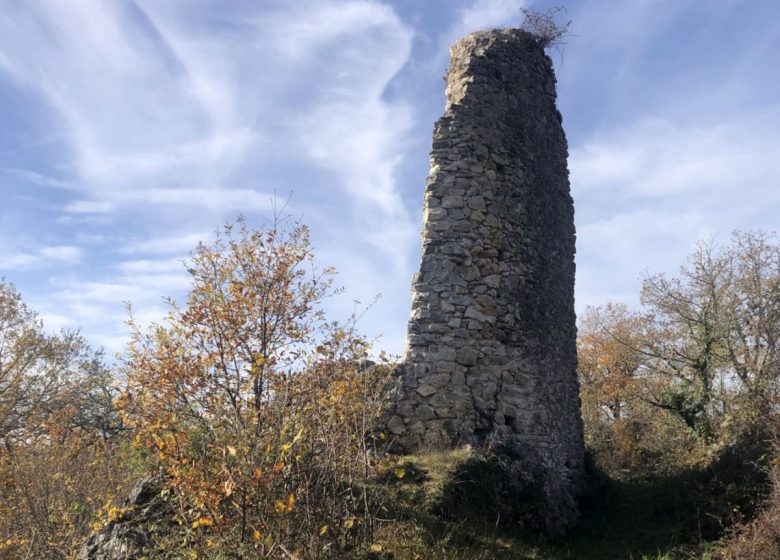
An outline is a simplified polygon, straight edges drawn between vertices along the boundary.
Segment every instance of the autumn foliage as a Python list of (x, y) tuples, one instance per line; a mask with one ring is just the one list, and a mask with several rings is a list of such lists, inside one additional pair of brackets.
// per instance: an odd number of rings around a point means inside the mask
[[(326, 319), (322, 305), (335, 291), (333, 270), (315, 267), (307, 228), (287, 218), (255, 230), (242, 220), (222, 228), (211, 245), (200, 245), (185, 263), (193, 284), (182, 305), (170, 300), (168, 313), (159, 324), (143, 326), (130, 319), (131, 341), (119, 366), (112, 371), (76, 332), (48, 333), (12, 285), (0, 281), (0, 559), (68, 559), (92, 531), (124, 513), (121, 502), (131, 484), (151, 472), (164, 483), (162, 497), (173, 517), (152, 532), (145, 558), (359, 558), (385, 554), (396, 530), (411, 528), (392, 516), (408, 507), (397, 488), (418, 479), (407, 464), (384, 454), (387, 436), (378, 429), (391, 377), (389, 364), (368, 362), (370, 343), (355, 332), (355, 316), (342, 325)], [(777, 556), (780, 482), (780, 430), (776, 421), (780, 395), (780, 244), (772, 234), (736, 233), (729, 244), (700, 243), (677, 275), (647, 275), (637, 309), (616, 302), (588, 310), (579, 318), (579, 369), (586, 440), (597, 465), (611, 477), (637, 485), (681, 479), (703, 485), (690, 491), (697, 503), (677, 505), (693, 512), (701, 532), (703, 519), (714, 537), (727, 536), (711, 553), (724, 558), (767, 558)], [(759, 480), (768, 480), (766, 507), (754, 518)], [(740, 486), (745, 468), (752, 471), (750, 485)], [(751, 465), (744, 465), (742, 450), (751, 452)]]
[(382, 406), (380, 395), (387, 376), (382, 367), (364, 367), (370, 345), (354, 332), (353, 323), (342, 325), (326, 321), (320, 305), (332, 292), (333, 270), (320, 271), (314, 266), (306, 227), (286, 220), (277, 221), (264, 230), (253, 230), (242, 220), (235, 226), (227, 225), (211, 246), (199, 245), (188, 263), (193, 285), (183, 308), (172, 301), (165, 322), (144, 330), (131, 321), (132, 336), (123, 370), (128, 384), (116, 403), (126, 425), (134, 431), (136, 444), (147, 451), (164, 474), (179, 506), (179, 520), (187, 529), (181, 538), (204, 555), (216, 549), (264, 557), (276, 549), (309, 557), (330, 557), (371, 536), (374, 499), (367, 483), (375, 464), (367, 444)]
[(760, 232), (736, 232), (729, 245), (719, 246), (712, 242), (699, 243), (677, 276), (651, 275), (644, 280), (641, 295), (642, 308), (634, 311), (621, 304), (610, 304), (601, 308), (588, 310), (580, 320), (579, 361), (587, 442), (613, 474), (628, 472), (661, 475), (690, 465), (739, 440), (760, 438), (767, 432), (780, 399), (780, 245), (774, 236)]
[(52, 559), (69, 558), (76, 547), (123, 497), (128, 480), (133, 474), (126, 461), (124, 439), (111, 404), (113, 390), (111, 378), (99, 352), (93, 352), (75, 332), (46, 333), (35, 313), (28, 309), (12, 285), (0, 282), (0, 559)]

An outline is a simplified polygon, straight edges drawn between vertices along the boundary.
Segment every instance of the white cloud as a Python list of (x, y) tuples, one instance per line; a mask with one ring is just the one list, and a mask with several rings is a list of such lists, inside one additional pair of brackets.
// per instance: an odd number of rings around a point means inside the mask
[(67, 245), (62, 245), (56, 246), (45, 247), (39, 250), (39, 255), (43, 260), (60, 262), (66, 264), (74, 264), (79, 262), (83, 256), (83, 250), (79, 247)]
[(674, 0), (633, 0), (629, 2), (614, 2), (610, 0), (591, 0), (588, 4), (575, 5), (577, 9), (570, 12), (574, 36), (584, 38), (580, 43), (586, 50), (607, 48), (619, 49), (620, 53), (630, 62), (637, 52), (647, 47), (647, 44), (664, 24), (671, 22), (683, 6)]
[[(706, 217), (695, 210), (668, 211), (645, 209), (635, 210), (624, 210), (578, 227), (578, 241), (583, 253), (587, 255), (590, 262), (595, 265), (619, 265), (630, 274), (637, 275), (641, 274), (644, 262), (662, 263), (679, 262), (677, 253), (682, 250), (684, 255), (695, 240), (707, 237), (712, 230), (706, 224)], [(634, 261), (638, 266), (631, 271), (629, 265)]]
[(104, 281), (83, 280), (71, 277), (55, 278), (52, 285), (56, 290), (47, 297), (45, 301), (38, 304), (44, 318), (48, 319), (47, 328), (53, 326), (78, 327), (93, 344), (105, 347), (109, 356), (122, 351), (127, 343), (129, 332), (126, 323), (128, 316), (125, 303), (132, 304), (134, 316), (139, 326), (143, 327), (153, 321), (159, 321), (166, 313), (163, 296), (177, 296), (190, 285), (189, 277), (182, 267), (181, 271), (161, 264), (157, 267), (136, 262), (107, 275)]
[[(0, 17), (0, 51), (9, 54), (2, 62), (2, 68), (22, 86), (40, 92), (61, 118), (53, 124), (60, 127), (74, 151), (79, 189), (99, 197), (97, 201), (77, 201), (65, 207), (67, 212), (110, 212), (122, 203), (140, 203), (136, 190), (146, 190), (150, 204), (155, 204), (171, 190), (182, 190), (181, 196), (208, 208), (213, 199), (202, 195), (219, 184), (256, 138), (257, 132), (246, 128), (239, 120), (240, 112), (236, 111), (233, 119), (216, 118), (216, 109), (203, 96), (202, 74), (197, 67), (189, 68), (191, 60), (179, 58), (154, 21), (144, 17), (129, 4), (88, 0), (75, 0), (65, 5), (57, 1), (43, 0), (37, 3), (5, 9)], [(49, 185), (58, 185), (62, 182), (31, 175), (30, 180)], [(191, 184), (192, 191), (178, 187), (182, 182)]]
[(40, 258), (39, 254), (18, 252), (9, 252), (7, 253), (0, 253), (0, 269), (7, 270), (13, 270), (27, 268), (32, 266), (40, 262)]
[[(30, 115), (43, 102), (46, 139), (2, 171), (5, 184), (25, 192), (12, 200), (24, 211), (1, 223), (0, 267), (54, 286), (41, 310), (52, 325), (80, 326), (92, 340), (120, 350), (125, 336), (123, 300), (131, 300), (144, 321), (161, 316), (161, 295), (184, 291), (188, 281), (179, 261), (237, 212), (268, 213), (273, 190), (294, 191), (295, 211), (311, 224), (318, 256), (340, 269), (350, 296), (366, 300), (381, 290), (385, 297), (365, 320), (369, 332), (384, 331), (398, 350), (408, 315), (409, 280), (419, 257), (419, 225), (403, 205), (400, 173), (415, 174), (421, 188), (424, 169), (408, 170), (410, 148), (428, 151), (431, 122), (440, 115), (441, 80), (451, 42), (468, 32), (520, 23), (522, 0), (462, 0), (444, 4), (434, 18), (447, 29), (412, 27), (388, 3), (377, 0), (300, 0), (296, 2), (241, 2), (228, 9), (207, 0), (176, 2), (97, 0), (38, 0), (34, 2), (4, 2), (0, 17), (0, 68), (4, 88), (15, 84)], [(756, 57), (773, 43), (756, 36), (760, 49), (746, 53), (744, 69), (696, 67), (696, 76), (679, 69), (673, 85), (663, 84), (668, 63), (652, 57), (671, 48), (684, 6), (671, 0), (639, 0), (625, 4), (595, 0), (571, 13), (573, 35), (560, 75), (562, 97), (583, 111), (570, 138), (587, 138), (572, 145), (571, 169), (578, 219), (578, 304), (606, 297), (629, 298), (643, 269), (675, 267), (694, 241), (715, 224), (719, 232), (750, 223), (756, 227), (776, 224), (778, 163), (777, 114), (764, 110), (756, 120), (724, 109), (733, 92), (772, 92), (772, 87), (755, 87), (754, 65), (766, 71), (768, 57)], [(415, 3), (404, 2), (404, 12), (425, 21)], [(725, 60), (707, 34), (701, 44)], [(24, 230), (29, 215), (45, 217)], [(58, 219), (50, 216), (53, 205), (63, 213)], [(636, 119), (637, 110), (654, 117)]]
[(147, 295), (144, 287), (135, 285), (118, 280), (99, 282), (91, 281), (79, 283), (75, 286), (64, 289), (59, 295), (61, 299), (70, 302), (72, 310), (78, 305), (87, 305), (86, 312), (82, 311), (79, 315), (85, 315), (100, 311), (100, 307), (92, 307), (97, 304), (124, 302), (142, 299)]
[(211, 211), (226, 212), (266, 212), (273, 207), (274, 194), (250, 189), (230, 188), (154, 188), (150, 189), (129, 190), (110, 194), (112, 200), (79, 200), (66, 204), (63, 211), (69, 214), (110, 214), (120, 208), (173, 206), (179, 208), (193, 207), (198, 208), (207, 208)]
[[(306, 59), (321, 53), (325, 49), (331, 52), (332, 42), (352, 39), (357, 36), (364, 41), (372, 38), (359, 36), (369, 33), (378, 41), (393, 40), (393, 36), (399, 32), (408, 33), (392, 8), (379, 2), (368, 0), (333, 0), (316, 3), (312, 2), (302, 2), (290, 12), (279, 13), (268, 17), (259, 17), (256, 21), (272, 34), (272, 42), (279, 51), (292, 60)], [(350, 46), (346, 45), (345, 52), (350, 53)]]
[(83, 249), (79, 247), (70, 245), (55, 245), (42, 247), (28, 251), (4, 251), (0, 247), (0, 269), (7, 270), (19, 270), (50, 267), (56, 265), (60, 266), (65, 265), (74, 265), (80, 262), (84, 255)]
[(521, 8), (528, 3), (524, 0), (472, 0), (455, 12), (455, 18), (448, 28), (438, 36), (436, 51), (433, 57), (422, 67), (424, 75), (428, 76), (439, 75), (448, 64), (450, 46), (458, 39), (469, 33), (497, 28), (517, 27), (522, 20)]
[(116, 210), (116, 204), (108, 201), (92, 200), (78, 200), (66, 205), (63, 210), (67, 213), (74, 214), (105, 214), (110, 213)]
[(282, 57), (296, 60), (311, 72), (310, 83), (316, 83), (315, 102), (291, 117), (285, 129), (291, 131), (298, 157), (304, 157), (318, 168), (328, 170), (335, 175), (342, 197), (349, 201), (348, 220), (361, 236), (392, 261), (392, 268), (403, 274), (406, 269), (406, 255), (403, 248), (408, 246), (419, 228), (411, 222), (403, 204), (396, 174), (404, 153), (413, 121), (411, 107), (403, 101), (386, 99), (385, 93), (389, 84), (405, 65), (411, 54), (412, 32), (390, 8), (376, 2), (353, 1), (337, 3), (324, 2), (312, 11), (305, 7), (290, 28), (282, 27), (278, 32), (278, 51)]
[(607, 213), (591, 222), (577, 225), (577, 259), (576, 302), (578, 311), (583, 311), (587, 305), (600, 305), (610, 301), (619, 301), (631, 304), (637, 304), (641, 280), (646, 272), (675, 272), (698, 239), (706, 238), (713, 234), (712, 225), (706, 214), (694, 208), (673, 210), (663, 209), (638, 208), (616, 210), (612, 213)]
[(78, 328), (78, 325), (74, 323), (74, 317), (55, 313), (44, 313), (39, 315), (39, 319), (42, 321), (44, 329), (50, 332), (57, 332), (63, 329), (69, 329)]
[[(336, 173), (338, 196), (329, 198), (335, 212), (381, 239), (382, 231), (410, 227), (394, 176), (412, 121), (410, 108), (402, 102), (386, 100), (384, 90), (410, 57), (412, 31), (389, 6), (375, 0), (306, 1), (275, 9), (249, 5), (227, 18), (241, 25), (223, 26), (206, 10), (188, 10), (176, 3), (138, 2), (138, 9), (97, 0), (73, 0), (66, 8), (54, 0), (44, 0), (0, 14), (0, 52), (8, 53), (3, 67), (19, 84), (42, 93), (61, 118), (59, 125), (74, 151), (78, 185), (85, 195), (63, 204), (64, 224), (137, 207), (159, 215), (165, 206), (196, 207), (215, 224), (238, 211), (268, 212), (272, 188), (255, 187), (259, 179), (247, 171), (265, 163), (284, 168), (288, 181), (302, 165), (309, 175), (324, 167)], [(297, 198), (317, 191), (317, 185), (307, 185)], [(252, 182), (252, 188), (225, 186)]]
[(605, 130), (583, 144), (573, 148), (570, 159), (573, 186), (576, 192), (583, 193), (593, 190), (612, 190), (618, 196), (629, 199), (663, 197), (703, 191), (720, 193), (750, 185), (773, 182), (780, 172), (780, 146), (774, 140), (776, 133), (774, 126), (766, 126), (774, 121), (765, 115), (760, 120), (723, 120), (714, 124), (678, 124), (656, 119), (641, 120), (628, 127)]
[(452, 26), (447, 35), (453, 40), (467, 33), (480, 30), (485, 30), (497, 27), (517, 27), (524, 20), (520, 9), (527, 3), (522, 0), (475, 0), (472, 4), (464, 8), (460, 12), (458, 21)]
[(641, 119), (628, 126), (603, 129), (582, 144), (572, 148), (570, 162), (572, 184), (577, 210), (578, 250), (577, 293), (578, 306), (603, 303), (607, 298), (636, 303), (642, 275), (646, 272), (675, 273), (697, 241), (718, 234), (724, 235), (736, 228), (774, 228), (780, 195), (776, 187), (780, 169), (780, 145), (776, 140), (776, 113), (764, 113), (760, 119), (724, 115), (716, 122), (679, 121), (674, 123), (657, 119)]
[(33, 184), (39, 186), (59, 189), (76, 190), (77, 186), (70, 182), (50, 177), (40, 173), (24, 169), (14, 168), (0, 168), (0, 172), (19, 178), (25, 183)]
[(163, 259), (144, 259), (124, 261), (119, 263), (116, 268), (123, 273), (128, 274), (144, 274), (168, 272), (180, 272), (184, 270), (184, 259), (178, 258), (165, 258)]
[(207, 231), (195, 231), (162, 236), (128, 241), (117, 249), (121, 253), (155, 255), (180, 255), (185, 256), (197, 247), (200, 242), (207, 243), (212, 237), (212, 233)]

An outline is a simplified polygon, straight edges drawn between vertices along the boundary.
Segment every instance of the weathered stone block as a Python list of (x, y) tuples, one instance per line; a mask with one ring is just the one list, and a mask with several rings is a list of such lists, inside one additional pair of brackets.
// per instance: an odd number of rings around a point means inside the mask
[(464, 317), (476, 320), (477, 321), (486, 321), (487, 317), (475, 307), (473, 306), (469, 306), (464, 314)]
[(456, 360), (457, 360), (457, 363), (466, 366), (471, 366), (476, 364), (478, 355), (478, 351), (476, 349), (468, 347), (464, 347), (459, 350)]
[(464, 207), (464, 202), (463, 197), (457, 196), (445, 196), (442, 200), (442, 208), (447, 209), (461, 208)]
[(437, 392), (436, 388), (429, 384), (425, 383), (416, 388), (416, 392), (423, 397), (427, 397)]
[(449, 384), (451, 377), (450, 373), (440, 373), (436, 374), (430, 375), (425, 378), (425, 382), (432, 387), (437, 390), (441, 389), (445, 387)]
[(425, 425), (423, 421), (417, 420), (409, 425), (408, 430), (409, 434), (421, 434), (425, 432)]
[(396, 435), (403, 434), (406, 430), (404, 420), (400, 416), (394, 415), (388, 420), (387, 427), (390, 432)]

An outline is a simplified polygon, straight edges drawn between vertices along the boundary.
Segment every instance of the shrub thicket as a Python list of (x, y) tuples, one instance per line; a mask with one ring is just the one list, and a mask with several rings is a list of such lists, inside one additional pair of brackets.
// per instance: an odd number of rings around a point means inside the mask
[(0, 280), (0, 558), (19, 559), (57, 559), (70, 557), (72, 550), (95, 528), (95, 523), (111, 514), (124, 493), (131, 474), (125, 463), (127, 441), (121, 431), (111, 403), (113, 393), (112, 380), (99, 352), (92, 351), (81, 336), (74, 332), (47, 333), (37, 315), (26, 306), (13, 286)]
[(134, 325), (124, 370), (128, 383), (117, 403), (125, 423), (133, 429), (137, 443), (152, 455), (179, 502), (179, 520), (185, 528), (178, 544), (207, 557), (232, 551), (239, 555), (264, 558), (277, 549), (308, 558), (339, 557), (346, 550), (372, 538), (375, 499), (368, 483), (376, 464), (368, 441), (382, 408), (381, 392), (386, 382), (387, 367), (361, 367), (368, 355), (369, 343), (354, 332), (354, 323), (344, 326), (326, 321), (320, 305), (332, 292), (332, 270), (318, 271), (314, 266), (306, 227), (281, 219), (264, 230), (253, 230), (240, 220), (237, 228), (227, 225), (211, 246), (198, 246), (188, 267), (193, 283), (184, 308), (173, 303), (164, 323), (145, 331)]
[(641, 292), (642, 311), (630, 311), (625, 305), (613, 304), (589, 310), (580, 321), (579, 358), (586, 436), (609, 471), (633, 470), (634, 474), (666, 474), (700, 462), (722, 447), (765, 435), (780, 399), (780, 244), (775, 236), (759, 232), (735, 233), (729, 246), (718, 246), (711, 242), (700, 243), (675, 278), (657, 274), (646, 278)]

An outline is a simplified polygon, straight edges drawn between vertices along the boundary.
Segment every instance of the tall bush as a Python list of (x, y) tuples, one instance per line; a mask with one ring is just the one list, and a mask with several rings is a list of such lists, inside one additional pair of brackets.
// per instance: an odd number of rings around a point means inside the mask
[(370, 344), (354, 332), (354, 323), (343, 325), (327, 321), (320, 305), (333, 292), (333, 270), (315, 268), (307, 228), (289, 220), (277, 220), (261, 231), (240, 220), (237, 225), (227, 224), (211, 246), (199, 245), (187, 267), (193, 282), (184, 308), (171, 301), (165, 322), (145, 331), (131, 321), (132, 337), (124, 369), (128, 385), (117, 403), (124, 420), (135, 432), (136, 443), (152, 454), (180, 503), (179, 518), (189, 529), (185, 540), (200, 553), (229, 549), (262, 557), (274, 549), (308, 557), (328, 557), (372, 536), (372, 499), (367, 483), (374, 466), (367, 440), (382, 407), (381, 390), (387, 378), (381, 367), (363, 368)]

